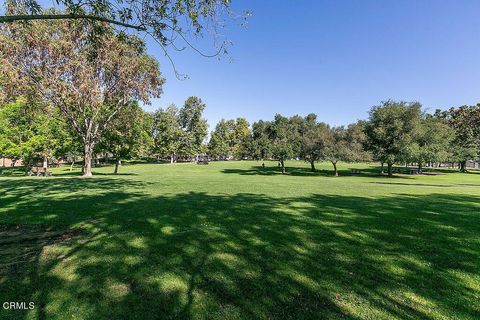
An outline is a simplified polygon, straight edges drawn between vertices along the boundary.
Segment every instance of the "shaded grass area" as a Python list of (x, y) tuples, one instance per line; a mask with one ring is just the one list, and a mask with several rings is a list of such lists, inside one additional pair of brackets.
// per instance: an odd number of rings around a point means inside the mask
[[(480, 316), (480, 196), (476, 176), (455, 174), (438, 177), (407, 177), (390, 180), (375, 176), (327, 177), (320, 174), (313, 179), (305, 179), (299, 175), (244, 175), (258, 169), (256, 163), (214, 163), (209, 167), (190, 165), (141, 165), (122, 168), (126, 175), (117, 177), (107, 175), (109, 168), (93, 179), (65, 177), (53, 178), (0, 178), (0, 298), (4, 301), (35, 301), (36, 309), (28, 311), (0, 311), (0, 318), (75, 319), (263, 319), (267, 318), (288, 319), (413, 319), (450, 318), (475, 319)], [(291, 171), (308, 169), (300, 163), (290, 163)]]

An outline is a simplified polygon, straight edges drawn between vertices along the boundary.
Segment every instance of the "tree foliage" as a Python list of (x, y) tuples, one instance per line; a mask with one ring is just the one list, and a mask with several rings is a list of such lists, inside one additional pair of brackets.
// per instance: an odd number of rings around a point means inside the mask
[(191, 156), (206, 152), (206, 149), (203, 144), (208, 134), (208, 125), (206, 119), (203, 118), (203, 112), (206, 106), (200, 98), (193, 96), (185, 100), (184, 106), (179, 111), (179, 123), (183, 133), (181, 143), (181, 153), (186, 156)]
[(230, 158), (242, 159), (249, 156), (251, 144), (251, 135), (250, 126), (247, 120), (243, 118), (238, 118), (235, 120), (220, 120), (212, 134), (208, 146), (209, 155), (217, 159), (222, 159), (224, 160)]
[(452, 142), (451, 157), (452, 160), (460, 163), (460, 170), (465, 172), (467, 160), (474, 159), (479, 156), (480, 142), (480, 104), (473, 106), (462, 106), (458, 108), (450, 108), (449, 110), (442, 112), (438, 111), (435, 115), (445, 120), (454, 131), (454, 137)]
[(147, 114), (139, 107), (137, 103), (134, 103), (121, 109), (112, 121), (103, 134), (99, 142), (99, 149), (105, 152), (112, 154), (115, 160), (115, 165), (114, 174), (118, 173), (118, 169), (122, 159), (130, 159), (141, 156), (143, 154), (147, 154), (152, 144), (150, 129), (151, 125)]
[(134, 101), (150, 102), (150, 97), (159, 97), (164, 80), (160, 76), (159, 66), (156, 60), (146, 54), (144, 44), (140, 39), (133, 36), (120, 35), (105, 25), (106, 31), (93, 41), (89, 41), (88, 36), (95, 25), (82, 23), (81, 21), (58, 21), (54, 23), (38, 22), (34, 24), (13, 23), (0, 27), (0, 73), (16, 75), (8, 81), (3, 81), (0, 88), (4, 97), (26, 96), (32, 101), (39, 101), (44, 104), (58, 107), (80, 138), (84, 147), (84, 175), (91, 176), (91, 161), (93, 149), (98, 140), (111, 121), (120, 110)]
[(175, 105), (171, 105), (164, 110), (160, 108), (152, 114), (152, 126), (151, 135), (153, 139), (153, 153), (158, 157), (169, 156), (172, 164), (176, 161), (176, 155), (178, 155), (181, 150), (181, 144), (184, 134), (180, 126), (178, 109)]
[(365, 126), (365, 132), (367, 136), (367, 148), (372, 151), (374, 158), (379, 161), (388, 165), (388, 175), (392, 176), (392, 167), (394, 163), (405, 161), (411, 157), (415, 141), (415, 136), (420, 124), (421, 112), (421, 105), (417, 102), (409, 103), (402, 101), (395, 101), (389, 100), (378, 106), (373, 107), (369, 114), (369, 118)]
[(9, 103), (0, 107), (0, 155), (11, 159), (14, 161), (22, 159), (28, 171), (35, 161), (47, 161), (51, 158), (60, 157), (69, 151), (73, 144), (71, 133), (66, 123), (54, 108), (37, 105), (28, 104), (25, 100), (18, 100), (15, 102)]
[[(226, 47), (228, 41), (223, 35), (222, 29), (228, 20), (241, 18), (241, 24), (245, 23), (249, 15), (247, 11), (240, 15), (230, 9), (231, 0), (131, 0), (127, 1), (119, 0), (58, 0), (51, 4), (65, 11), (46, 11), (42, 2), (34, 0), (6, 0), (7, 16), (0, 16), (0, 22), (9, 22), (38, 20), (43, 21), (61, 19), (73, 21), (80, 21), (84, 24), (90, 24), (94, 27), (88, 29), (88, 34), (90, 38), (102, 37), (103, 33), (109, 33), (112, 26), (116, 26), (118, 30), (123, 32), (128, 29), (152, 36), (161, 47), (169, 58), (169, 48), (179, 51), (189, 47), (203, 56), (215, 56), (227, 52)], [(194, 46), (192, 39), (210, 36), (213, 40), (215, 51), (210, 54), (205, 54)], [(170, 59), (178, 76), (172, 60)]]

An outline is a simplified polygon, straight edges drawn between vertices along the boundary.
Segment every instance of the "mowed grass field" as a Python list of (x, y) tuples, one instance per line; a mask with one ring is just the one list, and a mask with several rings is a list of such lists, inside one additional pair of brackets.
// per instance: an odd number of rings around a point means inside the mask
[[(54, 178), (0, 176), (0, 301), (35, 302), (35, 309), (25, 311), (0, 309), (0, 319), (364, 319), (480, 319), (480, 173), (451, 173), (434, 176), (400, 176), (389, 178), (378, 175), (375, 168), (366, 164), (340, 164), (340, 177), (332, 177), (330, 164), (318, 164), (319, 172), (312, 175), (304, 162), (288, 162), (287, 175), (278, 174), (275, 162), (266, 162), (267, 168), (261, 169), (261, 162), (220, 162), (207, 165), (183, 164), (146, 164), (121, 166), (119, 175), (112, 175), (113, 167), (97, 168), (95, 177), (88, 179), (77, 177), (66, 167), (54, 169)], [(351, 166), (362, 169), (362, 175), (350, 176)]]

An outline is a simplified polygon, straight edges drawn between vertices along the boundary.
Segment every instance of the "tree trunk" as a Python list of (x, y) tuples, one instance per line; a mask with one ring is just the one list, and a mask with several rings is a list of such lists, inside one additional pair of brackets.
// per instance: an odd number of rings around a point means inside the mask
[(383, 175), (384, 171), (384, 162), (381, 162), (381, 172)]
[(93, 150), (94, 144), (90, 142), (84, 144), (84, 163), (83, 167), (82, 174), (85, 177), (91, 177), (92, 175), (92, 160)]
[(284, 160), (280, 160), (281, 167), (281, 171), (283, 175), (286, 171), (285, 169)]
[(118, 174), (118, 169), (121, 164), (121, 160), (119, 156), (117, 156), (116, 159), (115, 165), (114, 174)]
[(392, 171), (392, 169), (393, 163), (388, 162), (387, 164), (388, 172), (388, 176), (391, 177), (393, 176)]
[(332, 161), (332, 164), (334, 168), (334, 176), (338, 177), (337, 163)]
[(462, 172), (466, 172), (466, 161), (461, 161), (460, 164), (460, 171)]
[(4, 159), (3, 157), (3, 162), (2, 167), (5, 167), (6, 161), (5, 157)]
[(170, 163), (173, 164), (174, 163), (174, 159), (175, 155), (173, 152), (170, 157)]
[(44, 158), (43, 162), (44, 176), (47, 177), (48, 167), (48, 159), (46, 158)]
[(311, 170), (313, 172), (317, 171), (316, 170), (315, 166), (315, 162), (313, 159), (311, 162), (310, 160)]
[(418, 167), (419, 173), (420, 173), (422, 169), (422, 163), (420, 162), (418, 163)]

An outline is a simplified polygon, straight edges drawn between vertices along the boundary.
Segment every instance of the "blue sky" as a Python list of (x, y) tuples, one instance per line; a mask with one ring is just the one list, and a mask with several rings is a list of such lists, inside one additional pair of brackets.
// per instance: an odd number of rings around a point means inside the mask
[[(230, 24), (221, 32), (234, 43), (229, 48), (229, 59), (210, 59), (202, 57), (193, 51), (171, 52), (178, 70), (189, 75), (189, 79), (184, 81), (177, 80), (172, 67), (157, 44), (147, 37), (149, 52), (159, 59), (163, 75), (167, 80), (162, 97), (144, 108), (150, 111), (174, 103), (180, 106), (191, 94), (201, 97), (207, 105), (205, 115), (212, 129), (221, 118), (245, 117), (251, 122), (261, 119), (272, 119), (275, 113), (286, 115), (316, 113), (320, 120), (337, 126), (366, 118), (369, 108), (387, 99), (420, 101), (427, 110), (431, 110), (480, 102), (480, 0), (233, 0), (233, 8), (237, 12), (247, 9), (253, 12), (247, 29), (240, 27), (239, 22)], [(197, 45), (206, 51), (213, 48), (207, 40), (201, 40)], [(44, 5), (51, 5), (51, 0), (39, 0)]]
[(336, 125), (346, 124), (367, 116), (370, 107), (386, 99), (418, 100), (429, 110), (480, 102), (480, 0), (428, 1), (424, 0), (396, 1), (358, 0), (328, 1), (258, 0), (234, 1), (236, 12), (246, 8), (253, 12), (247, 30), (232, 24), (223, 32), (233, 43), (229, 50), (233, 61), (202, 58), (193, 52), (184, 52), (173, 55), (178, 69), (189, 75), (190, 79), (183, 81), (177, 80), (170, 65), (156, 45), (149, 43), (150, 51), (160, 59), (162, 71), (167, 80), (162, 98), (155, 101), (149, 110), (174, 103), (180, 106), (189, 95), (200, 96), (208, 106), (205, 113), (212, 129), (216, 122), (222, 118), (246, 117), (251, 122), (261, 119), (272, 119), (276, 112), (286, 115), (316, 113), (320, 120)]

